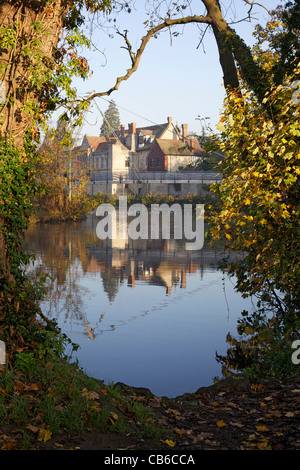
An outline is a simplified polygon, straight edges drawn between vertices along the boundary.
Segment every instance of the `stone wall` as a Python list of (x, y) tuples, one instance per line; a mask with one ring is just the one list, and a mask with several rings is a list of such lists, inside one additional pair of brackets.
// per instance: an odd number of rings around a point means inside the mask
[[(145, 195), (150, 193), (155, 194), (163, 194), (177, 196), (183, 196), (187, 194), (197, 194), (199, 195), (207, 192), (208, 186), (209, 183), (203, 185), (199, 183), (146, 183), (124, 184), (114, 184), (95, 181), (97, 182), (90, 182), (88, 186), (88, 191), (90, 195), (95, 195), (97, 192), (101, 192), (118, 196), (132, 194), (141, 195)], [(214, 184), (214, 181), (210, 182)]]

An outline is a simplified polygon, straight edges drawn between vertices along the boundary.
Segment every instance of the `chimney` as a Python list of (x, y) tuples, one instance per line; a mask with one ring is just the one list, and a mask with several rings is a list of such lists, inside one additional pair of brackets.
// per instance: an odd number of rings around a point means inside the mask
[(188, 131), (188, 125), (186, 124), (182, 124), (182, 137), (185, 138), (187, 137)]
[(135, 134), (136, 132), (136, 123), (133, 123), (129, 124), (129, 134)]
[(124, 136), (125, 134), (125, 126), (123, 125), (121, 125), (121, 136)]
[(169, 117), (167, 118), (168, 124), (169, 125), (173, 124), (172, 123), (172, 117)]
[(125, 146), (126, 144), (127, 148), (133, 151), (137, 150), (136, 149), (137, 143), (136, 127), (136, 123), (132, 123), (128, 124), (128, 134), (126, 137), (126, 141)]

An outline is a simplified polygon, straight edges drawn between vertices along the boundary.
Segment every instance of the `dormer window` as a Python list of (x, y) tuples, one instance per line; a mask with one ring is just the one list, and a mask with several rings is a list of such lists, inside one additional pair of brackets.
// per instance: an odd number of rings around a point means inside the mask
[(144, 138), (142, 133), (141, 131), (138, 137), (138, 146), (140, 147), (144, 145)]

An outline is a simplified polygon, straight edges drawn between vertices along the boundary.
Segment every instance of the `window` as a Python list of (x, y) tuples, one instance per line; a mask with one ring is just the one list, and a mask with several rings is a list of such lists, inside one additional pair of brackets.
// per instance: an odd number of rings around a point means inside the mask
[(156, 159), (156, 166), (158, 169), (161, 165), (161, 161), (159, 157)]

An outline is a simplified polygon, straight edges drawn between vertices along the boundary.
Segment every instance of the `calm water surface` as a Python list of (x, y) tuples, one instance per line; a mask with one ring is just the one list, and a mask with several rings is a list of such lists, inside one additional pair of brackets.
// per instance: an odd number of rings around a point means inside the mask
[(81, 346), (75, 355), (78, 359), (80, 367), (87, 373), (108, 383), (122, 382), (128, 385), (147, 387), (156, 395), (173, 397), (188, 392), (194, 392), (201, 386), (211, 385), (215, 376), (221, 377), (221, 368), (215, 358), (215, 353), (224, 354), (226, 350), (226, 336), (229, 331), (235, 334), (237, 319), (244, 308), (252, 311), (251, 301), (243, 299), (234, 290), (231, 278), (217, 269), (219, 262), (225, 254), (214, 250), (205, 245), (200, 251), (186, 251), (184, 242), (176, 240), (105, 240), (99, 240), (96, 235), (97, 216), (90, 216), (83, 222), (31, 226), (27, 233), (25, 247), (37, 257), (30, 269), (34, 274), (47, 273), (51, 275), (47, 296), (41, 303), (43, 313), (49, 318), (54, 319), (71, 340)]

